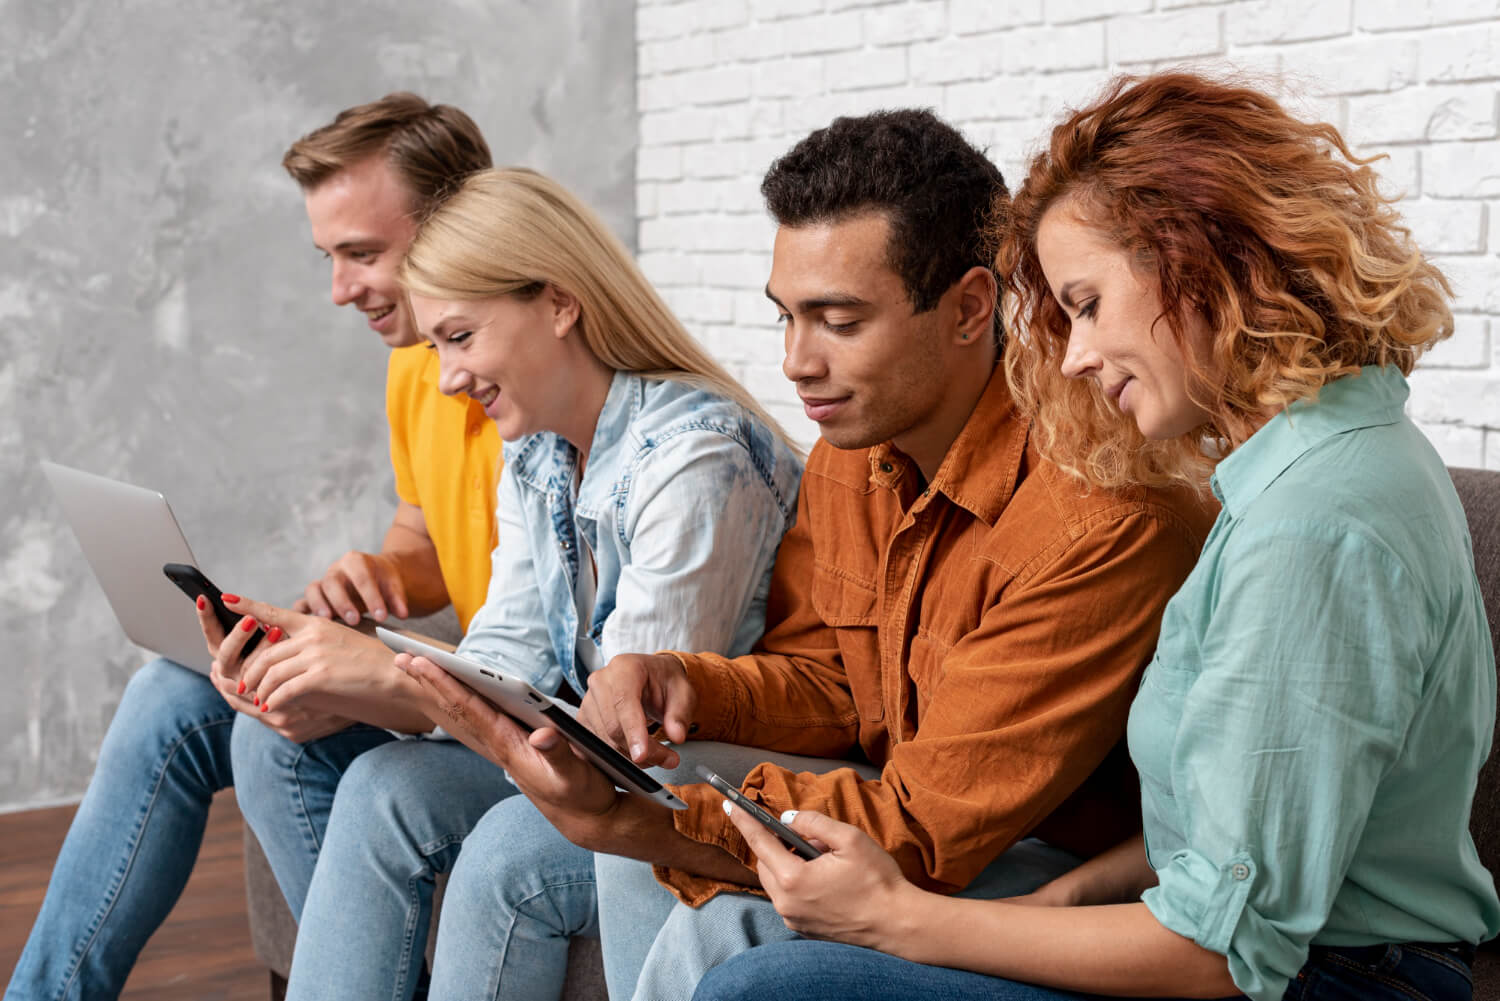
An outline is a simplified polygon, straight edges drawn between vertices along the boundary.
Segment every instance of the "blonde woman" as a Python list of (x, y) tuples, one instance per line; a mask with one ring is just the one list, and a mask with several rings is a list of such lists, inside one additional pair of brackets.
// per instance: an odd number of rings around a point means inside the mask
[(1165, 610), (1157, 653), (1130, 713), (1128, 743), (1140, 777), (1145, 833), (1019, 900), (989, 902), (939, 897), (912, 887), (865, 836), (823, 816), (802, 814), (792, 826), (832, 852), (803, 864), (741, 815), (735, 821), (760, 854), (760, 877), (790, 926), (806, 934), (872, 949), (805, 941), (761, 949), (718, 967), (698, 987), (699, 1001), (751, 998), (929, 998), (1021, 1001), (1088, 996), (1466, 1000), (1475, 944), (1500, 932), (1500, 902), (1468, 832), (1469, 809), (1495, 721), (1495, 663), (1462, 509), (1441, 460), (1403, 412), (1409, 373), (1422, 349), (1451, 332), (1446, 282), (1412, 245), (1369, 169), (1330, 126), (1298, 122), (1266, 94), (1178, 73), (1120, 82), (1101, 100), (1057, 125), (1014, 202), (1000, 262), (1025, 329), (1006, 350), (1007, 372), (1048, 456), (1092, 487), (1176, 481), (1211, 487), (1223, 509), (1196, 568)]
[[(802, 463), (772, 420), (689, 336), (596, 215), (558, 184), (528, 169), (476, 173), (422, 224), (401, 270), (416, 326), (439, 358), (441, 391), (478, 400), (506, 443), (496, 511), (497, 535), (489, 594), (457, 652), (576, 701), (591, 673), (617, 652), (674, 648), (744, 653), (761, 634), (773, 555), (794, 514)], [(434, 875), (454, 868), (446, 905), (460, 925), (508, 926), (493, 912), (464, 914), (465, 889), (502, 857), (537, 875), (592, 862), (543, 823), (527, 841), (484, 842), (482, 819), (511, 803), (525, 807), (497, 766), (453, 740), (389, 742), (360, 756), (342, 778), (302, 915), (288, 998), (410, 998), (423, 967)], [(528, 944), (518, 938), (508, 958), (545, 973), (545, 957), (520, 962)], [(471, 874), (466, 840), (477, 822), (481, 845)], [(448, 721), (439, 704), (420, 705), (431, 718)], [(478, 996), (434, 984), (434, 995)], [(491, 957), (471, 957), (486, 971)]]

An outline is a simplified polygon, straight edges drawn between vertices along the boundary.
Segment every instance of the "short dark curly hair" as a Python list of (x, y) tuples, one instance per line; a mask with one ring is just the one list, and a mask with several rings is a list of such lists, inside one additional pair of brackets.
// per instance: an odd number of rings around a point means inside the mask
[(761, 193), (778, 225), (790, 227), (840, 221), (861, 212), (876, 211), (888, 216), (891, 232), (887, 261), (903, 282), (916, 314), (934, 309), (943, 294), (975, 265), (993, 269), (994, 253), (990, 222), (997, 203), (1009, 197), (1001, 171), (955, 129), (928, 109), (898, 109), (836, 119), (828, 126), (810, 134), (772, 164), (761, 185)]

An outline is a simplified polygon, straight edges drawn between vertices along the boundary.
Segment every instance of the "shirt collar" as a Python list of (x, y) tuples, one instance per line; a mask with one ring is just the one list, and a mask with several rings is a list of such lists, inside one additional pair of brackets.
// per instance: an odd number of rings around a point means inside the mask
[(1213, 491), (1229, 515), (1240, 513), (1303, 455), (1328, 438), (1353, 430), (1392, 424), (1401, 420), (1409, 389), (1403, 374), (1394, 366), (1364, 366), (1358, 374), (1342, 377), (1322, 386), (1316, 397), (1293, 402), (1218, 464), (1210, 481)]
[[(580, 511), (591, 512), (602, 510), (621, 471), (618, 467), (631, 459), (626, 450), (618, 448), (644, 404), (645, 383), (638, 374), (617, 370), (614, 374), (591, 441), (588, 464), (578, 490), (576, 506)], [(514, 475), (540, 490), (571, 492), (571, 482), (577, 467), (577, 451), (563, 436), (550, 432), (537, 432), (507, 448), (506, 461), (512, 467)]]
[[(993, 525), (1015, 491), (1031, 423), (1019, 416), (1003, 375), (1003, 366), (997, 363), (984, 390), (958, 435), (950, 446), (927, 490), (928, 496), (940, 493), (984, 522)], [(875, 488), (895, 489), (904, 477), (915, 473), (915, 465), (889, 441), (870, 449), (870, 485)]]

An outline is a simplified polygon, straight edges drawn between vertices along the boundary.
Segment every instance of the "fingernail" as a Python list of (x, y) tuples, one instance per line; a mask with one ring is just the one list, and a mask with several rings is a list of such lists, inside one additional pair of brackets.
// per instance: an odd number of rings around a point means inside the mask
[(201, 595), (196, 598), (196, 606), (199, 611), (205, 610), (207, 606), (207, 600)]
[(795, 821), (799, 811), (795, 810), (787, 810), (781, 814), (780, 819), (783, 824), (790, 825)]
[(241, 680), (238, 684), (238, 694), (244, 694), (246, 690), (246, 684)]
[(327, 610), (320, 610), (316, 613), (319, 617), (328, 618), (332, 618), (331, 611)]
[(633, 743), (631, 749), (632, 757), (638, 758), (642, 756), (644, 752), (644, 745), (639, 743)]
[(261, 705), (260, 712), (267, 712), (269, 708), (269, 704), (268, 702)]
[(273, 626), (267, 634), (267, 642), (274, 643), (280, 640), (284, 634), (280, 626)]
[(733, 805), (730, 801), (726, 800), (721, 804), (724, 813), (728, 816), (732, 814)]
[(372, 617), (379, 622), (384, 622), (386, 618), (386, 612), (382, 609), (378, 609), (372, 613)]
[(253, 703), (258, 706), (261, 703), (257, 694), (253, 696)]
[(351, 610), (343, 614), (343, 617), (345, 622), (352, 626), (357, 624), (360, 618), (359, 614)]
[(255, 619), (252, 617), (246, 617), (242, 622), (241, 627), (243, 631), (250, 632), (254, 630), (257, 624)]
[(226, 603), (231, 604), (239, 603), (241, 600), (240, 596), (228, 593), (223, 593), (222, 598)]

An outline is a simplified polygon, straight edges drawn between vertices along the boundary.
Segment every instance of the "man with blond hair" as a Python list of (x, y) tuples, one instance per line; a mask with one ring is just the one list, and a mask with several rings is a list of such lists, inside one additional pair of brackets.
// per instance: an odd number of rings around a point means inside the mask
[[(341, 112), (334, 121), (292, 144), (282, 163), (303, 191), (315, 243), (332, 263), (332, 301), (359, 309), (391, 351), (386, 393), (398, 506), (379, 552), (348, 552), (307, 588), (295, 606), (322, 627), (309, 633), (357, 637), (363, 657), (377, 641), (332, 623), (428, 615), (452, 604), (462, 625), (482, 605), (488, 580), (499, 441), (493, 425), (474, 401), (439, 394), (435, 359), (420, 347), (395, 275), (418, 222), (469, 173), (491, 166), (490, 152), (476, 124), (459, 109), (398, 93)], [(45, 900), (5, 995), (5, 1000), (116, 997), (148, 939), (170, 911), (192, 871), (214, 793), (236, 783), (231, 766), (231, 733), (237, 714), (250, 716), (300, 750), (304, 831), (317, 844), (341, 769), (358, 753), (393, 736), (371, 722), (398, 729), (427, 729), (425, 718), (405, 719), (396, 709), (315, 691), (269, 708), (235, 679), (235, 666), (216, 663), (212, 678), (159, 658), (132, 676), (101, 748), (98, 765), (54, 867)], [(265, 844), (272, 861), (310, 869), (315, 855), (304, 844)], [(305, 660), (327, 650), (315, 644), (298, 655)], [(274, 627), (265, 636), (272, 645), (286, 634)]]

